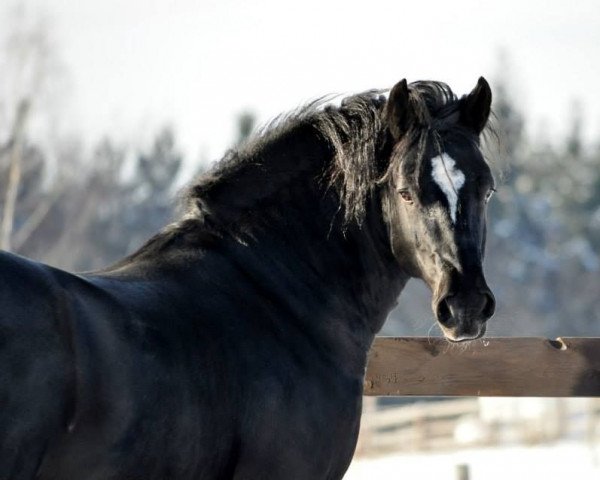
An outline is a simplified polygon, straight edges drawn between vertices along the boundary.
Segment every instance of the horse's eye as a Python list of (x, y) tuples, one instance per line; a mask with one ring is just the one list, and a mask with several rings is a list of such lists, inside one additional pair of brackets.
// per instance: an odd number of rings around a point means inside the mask
[(486, 196), (485, 201), (488, 202), (496, 191), (496, 189), (495, 188), (491, 188), (487, 193)]
[(413, 203), (413, 198), (411, 194), (408, 190), (403, 189), (398, 192), (400, 196), (405, 202), (409, 203)]

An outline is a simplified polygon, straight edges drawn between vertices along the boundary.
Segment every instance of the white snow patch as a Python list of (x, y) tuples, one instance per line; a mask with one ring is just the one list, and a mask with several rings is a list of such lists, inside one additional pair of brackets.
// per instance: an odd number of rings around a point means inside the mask
[(404, 479), (435, 480), (457, 480), (457, 466), (465, 464), (469, 466), (471, 480), (497, 480), (534, 478), (558, 479), (562, 478), (591, 479), (600, 478), (600, 457), (597, 446), (584, 442), (566, 441), (544, 446), (512, 446), (492, 448), (476, 448), (444, 453), (436, 452), (394, 454), (386, 456), (371, 458), (360, 457), (354, 460), (343, 480)]

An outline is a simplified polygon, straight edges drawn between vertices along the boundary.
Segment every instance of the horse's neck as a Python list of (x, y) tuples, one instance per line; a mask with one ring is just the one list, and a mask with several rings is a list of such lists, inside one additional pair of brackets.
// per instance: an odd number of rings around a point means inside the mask
[(406, 281), (392, 254), (380, 207), (373, 199), (365, 222), (362, 226), (352, 225), (342, 228), (343, 214), (335, 193), (296, 185), (290, 189), (286, 198), (272, 213), (264, 212), (267, 218), (248, 238), (247, 243), (230, 243), (231, 259), (257, 282), (269, 286), (271, 294), (289, 305), (291, 313), (285, 321), (298, 322), (303, 331), (311, 331), (339, 352), (340, 358), (347, 358), (362, 372), (364, 357), (375, 334), (381, 327)]
[(306, 209), (307, 218), (287, 219), (285, 228), (272, 228), (258, 233), (255, 241), (243, 246), (239, 244), (232, 247), (230, 258), (248, 273), (261, 289), (268, 288), (269, 301), (286, 305), (285, 324), (295, 324), (296, 330), (308, 333), (347, 370), (360, 374), (364, 371), (366, 355), (375, 334), (380, 329), (406, 281), (385, 244), (385, 234), (367, 223), (360, 228), (351, 226), (344, 233), (336, 227), (336, 222), (321, 215), (314, 209)]

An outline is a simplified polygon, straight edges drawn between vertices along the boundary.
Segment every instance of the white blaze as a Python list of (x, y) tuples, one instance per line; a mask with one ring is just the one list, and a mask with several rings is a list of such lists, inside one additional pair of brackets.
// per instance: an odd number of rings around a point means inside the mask
[(432, 166), (432, 178), (446, 196), (448, 201), (450, 216), (454, 224), (456, 222), (456, 218), (458, 202), (458, 194), (465, 181), (465, 176), (462, 171), (457, 168), (455, 160), (446, 153), (431, 158)]

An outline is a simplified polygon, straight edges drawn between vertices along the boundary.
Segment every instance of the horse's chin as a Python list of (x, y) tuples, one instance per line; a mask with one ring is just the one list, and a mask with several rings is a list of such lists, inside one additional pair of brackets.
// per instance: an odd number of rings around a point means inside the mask
[(450, 328), (440, 325), (445, 338), (451, 342), (455, 343), (466, 342), (478, 339), (484, 336), (486, 332), (486, 323), (478, 323), (474, 325), (476, 326), (470, 328), (469, 331), (465, 331), (463, 328), (458, 327), (454, 327)]

